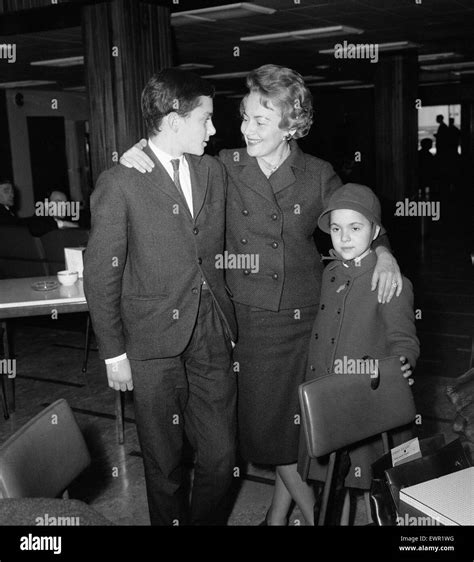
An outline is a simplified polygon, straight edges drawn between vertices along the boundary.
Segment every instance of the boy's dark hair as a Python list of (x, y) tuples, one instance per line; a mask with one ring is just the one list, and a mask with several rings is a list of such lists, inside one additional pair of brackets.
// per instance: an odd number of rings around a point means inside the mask
[(142, 113), (147, 127), (148, 134), (152, 136), (159, 132), (162, 120), (167, 115), (172, 112), (176, 112), (181, 116), (186, 116), (198, 106), (200, 96), (214, 97), (214, 86), (196, 74), (191, 72), (172, 68), (167, 68), (152, 76), (146, 85), (142, 93), (141, 100)]

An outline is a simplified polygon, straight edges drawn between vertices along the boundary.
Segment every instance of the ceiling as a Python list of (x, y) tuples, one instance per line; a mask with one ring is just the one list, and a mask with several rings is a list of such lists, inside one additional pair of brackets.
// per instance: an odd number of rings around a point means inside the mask
[[(304, 75), (322, 77), (307, 80), (316, 84), (344, 80), (354, 80), (363, 86), (372, 84), (375, 66), (367, 60), (337, 60), (333, 54), (320, 54), (320, 50), (330, 49), (344, 40), (355, 43), (381, 43), (408, 41), (417, 45), (418, 54), (456, 53), (448, 59), (420, 62), (420, 66), (427, 67), (443, 63), (449, 67), (437, 71), (420, 69), (420, 82), (425, 84), (447, 82), (474, 82), (474, 0), (257, 0), (249, 3), (275, 9), (271, 15), (255, 13), (248, 16), (211, 22), (205, 21), (173, 26), (177, 56), (176, 64), (202, 63), (213, 67), (197, 71), (204, 75), (247, 71), (262, 64), (273, 63), (293, 67)], [(27, 29), (27, 13), (18, 15), (12, 24), (12, 19), (0, 14), (0, 43), (16, 43), (16, 64), (8, 64), (0, 59), (0, 83), (24, 80), (42, 80), (54, 82), (47, 88), (84, 89), (84, 67), (80, 65), (63, 68), (54, 68), (29, 65), (34, 61), (83, 55), (80, 16), (76, 3), (76, 16), (64, 19), (67, 28), (18, 33), (24, 20)], [(241, 41), (242, 37), (340, 25), (364, 30), (360, 35), (348, 34), (332, 37), (265, 44)], [(243, 90), (244, 78), (213, 79), (219, 92), (231, 97)], [(177, 12), (233, 3), (229, 0), (214, 2), (180, 0), (178, 4), (170, 3), (172, 12)], [(459, 68), (449, 66), (460, 62), (473, 62), (458, 75)], [(239, 56), (234, 56), (235, 46), (240, 48)]]

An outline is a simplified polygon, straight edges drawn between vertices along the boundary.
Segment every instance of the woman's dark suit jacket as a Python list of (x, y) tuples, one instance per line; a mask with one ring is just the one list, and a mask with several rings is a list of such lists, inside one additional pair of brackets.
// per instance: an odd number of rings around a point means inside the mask
[(330, 196), (342, 183), (329, 163), (301, 151), (296, 142), (291, 141), (291, 155), (272, 176), (273, 188), (262, 173), (255, 158), (248, 156), (246, 149), (224, 150), (219, 155), (226, 168), (229, 178), (227, 201), (226, 250), (231, 254), (259, 254), (259, 272), (244, 269), (226, 269), (226, 280), (236, 302), (273, 311), (318, 304), (322, 271), (323, 267), (313, 237), (319, 215), (324, 209)]

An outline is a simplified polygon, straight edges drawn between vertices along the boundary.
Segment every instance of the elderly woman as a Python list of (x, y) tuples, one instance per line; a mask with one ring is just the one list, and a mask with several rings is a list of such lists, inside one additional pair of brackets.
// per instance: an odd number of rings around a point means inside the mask
[[(311, 487), (303, 481), (297, 471), (300, 413), (298, 401), (298, 387), (304, 380), (310, 333), (318, 310), (322, 265), (313, 237), (318, 218), (331, 195), (342, 183), (329, 163), (301, 151), (296, 140), (307, 135), (313, 120), (312, 97), (301, 76), (293, 70), (275, 65), (265, 65), (249, 73), (247, 80), (248, 92), (241, 104), (242, 123), (241, 128), (247, 149), (223, 150), (219, 156), (228, 173), (226, 241), (228, 256), (248, 256), (248, 262), (259, 266), (226, 270), (226, 279), (234, 301), (240, 336), (234, 351), (238, 368), (238, 415), (240, 452), (244, 459), (253, 463), (275, 465), (276, 481), (271, 505), (263, 525), (288, 525), (288, 514), (292, 498), (300, 508), (308, 525), (313, 523), (314, 494)], [(387, 241), (386, 235), (374, 244), (378, 259), (372, 281), (373, 290), (378, 286), (379, 301), (384, 302), (401, 290), (401, 276), (396, 262), (384, 245)], [(140, 149), (143, 141), (124, 154), (120, 163), (149, 171), (153, 164)]]

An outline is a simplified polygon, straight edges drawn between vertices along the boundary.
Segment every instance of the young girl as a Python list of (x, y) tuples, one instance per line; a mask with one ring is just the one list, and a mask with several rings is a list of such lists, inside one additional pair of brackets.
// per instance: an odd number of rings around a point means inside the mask
[[(382, 230), (380, 204), (374, 193), (366, 186), (348, 183), (332, 195), (325, 210), (319, 217), (318, 226), (325, 232), (330, 233), (334, 249), (331, 253), (332, 260), (323, 272), (320, 306), (313, 328), (308, 357), (306, 381), (332, 373), (354, 372), (354, 366), (360, 365), (360, 360), (367, 355), (374, 359), (380, 359), (393, 355), (400, 355), (401, 369), (405, 377), (409, 377), (419, 355), (419, 341), (416, 335), (413, 307), (413, 294), (411, 282), (403, 277), (403, 289), (399, 297), (384, 304), (379, 303), (376, 295), (371, 290), (371, 278), (377, 259), (370, 245)], [(371, 464), (384, 453), (380, 437), (376, 437), (348, 449), (351, 465), (345, 481), (345, 487), (369, 490), (371, 482)], [(300, 450), (299, 471), (303, 478), (325, 481), (327, 464), (319, 459), (308, 460), (304, 445)], [(397, 442), (407, 440), (398, 435)]]

